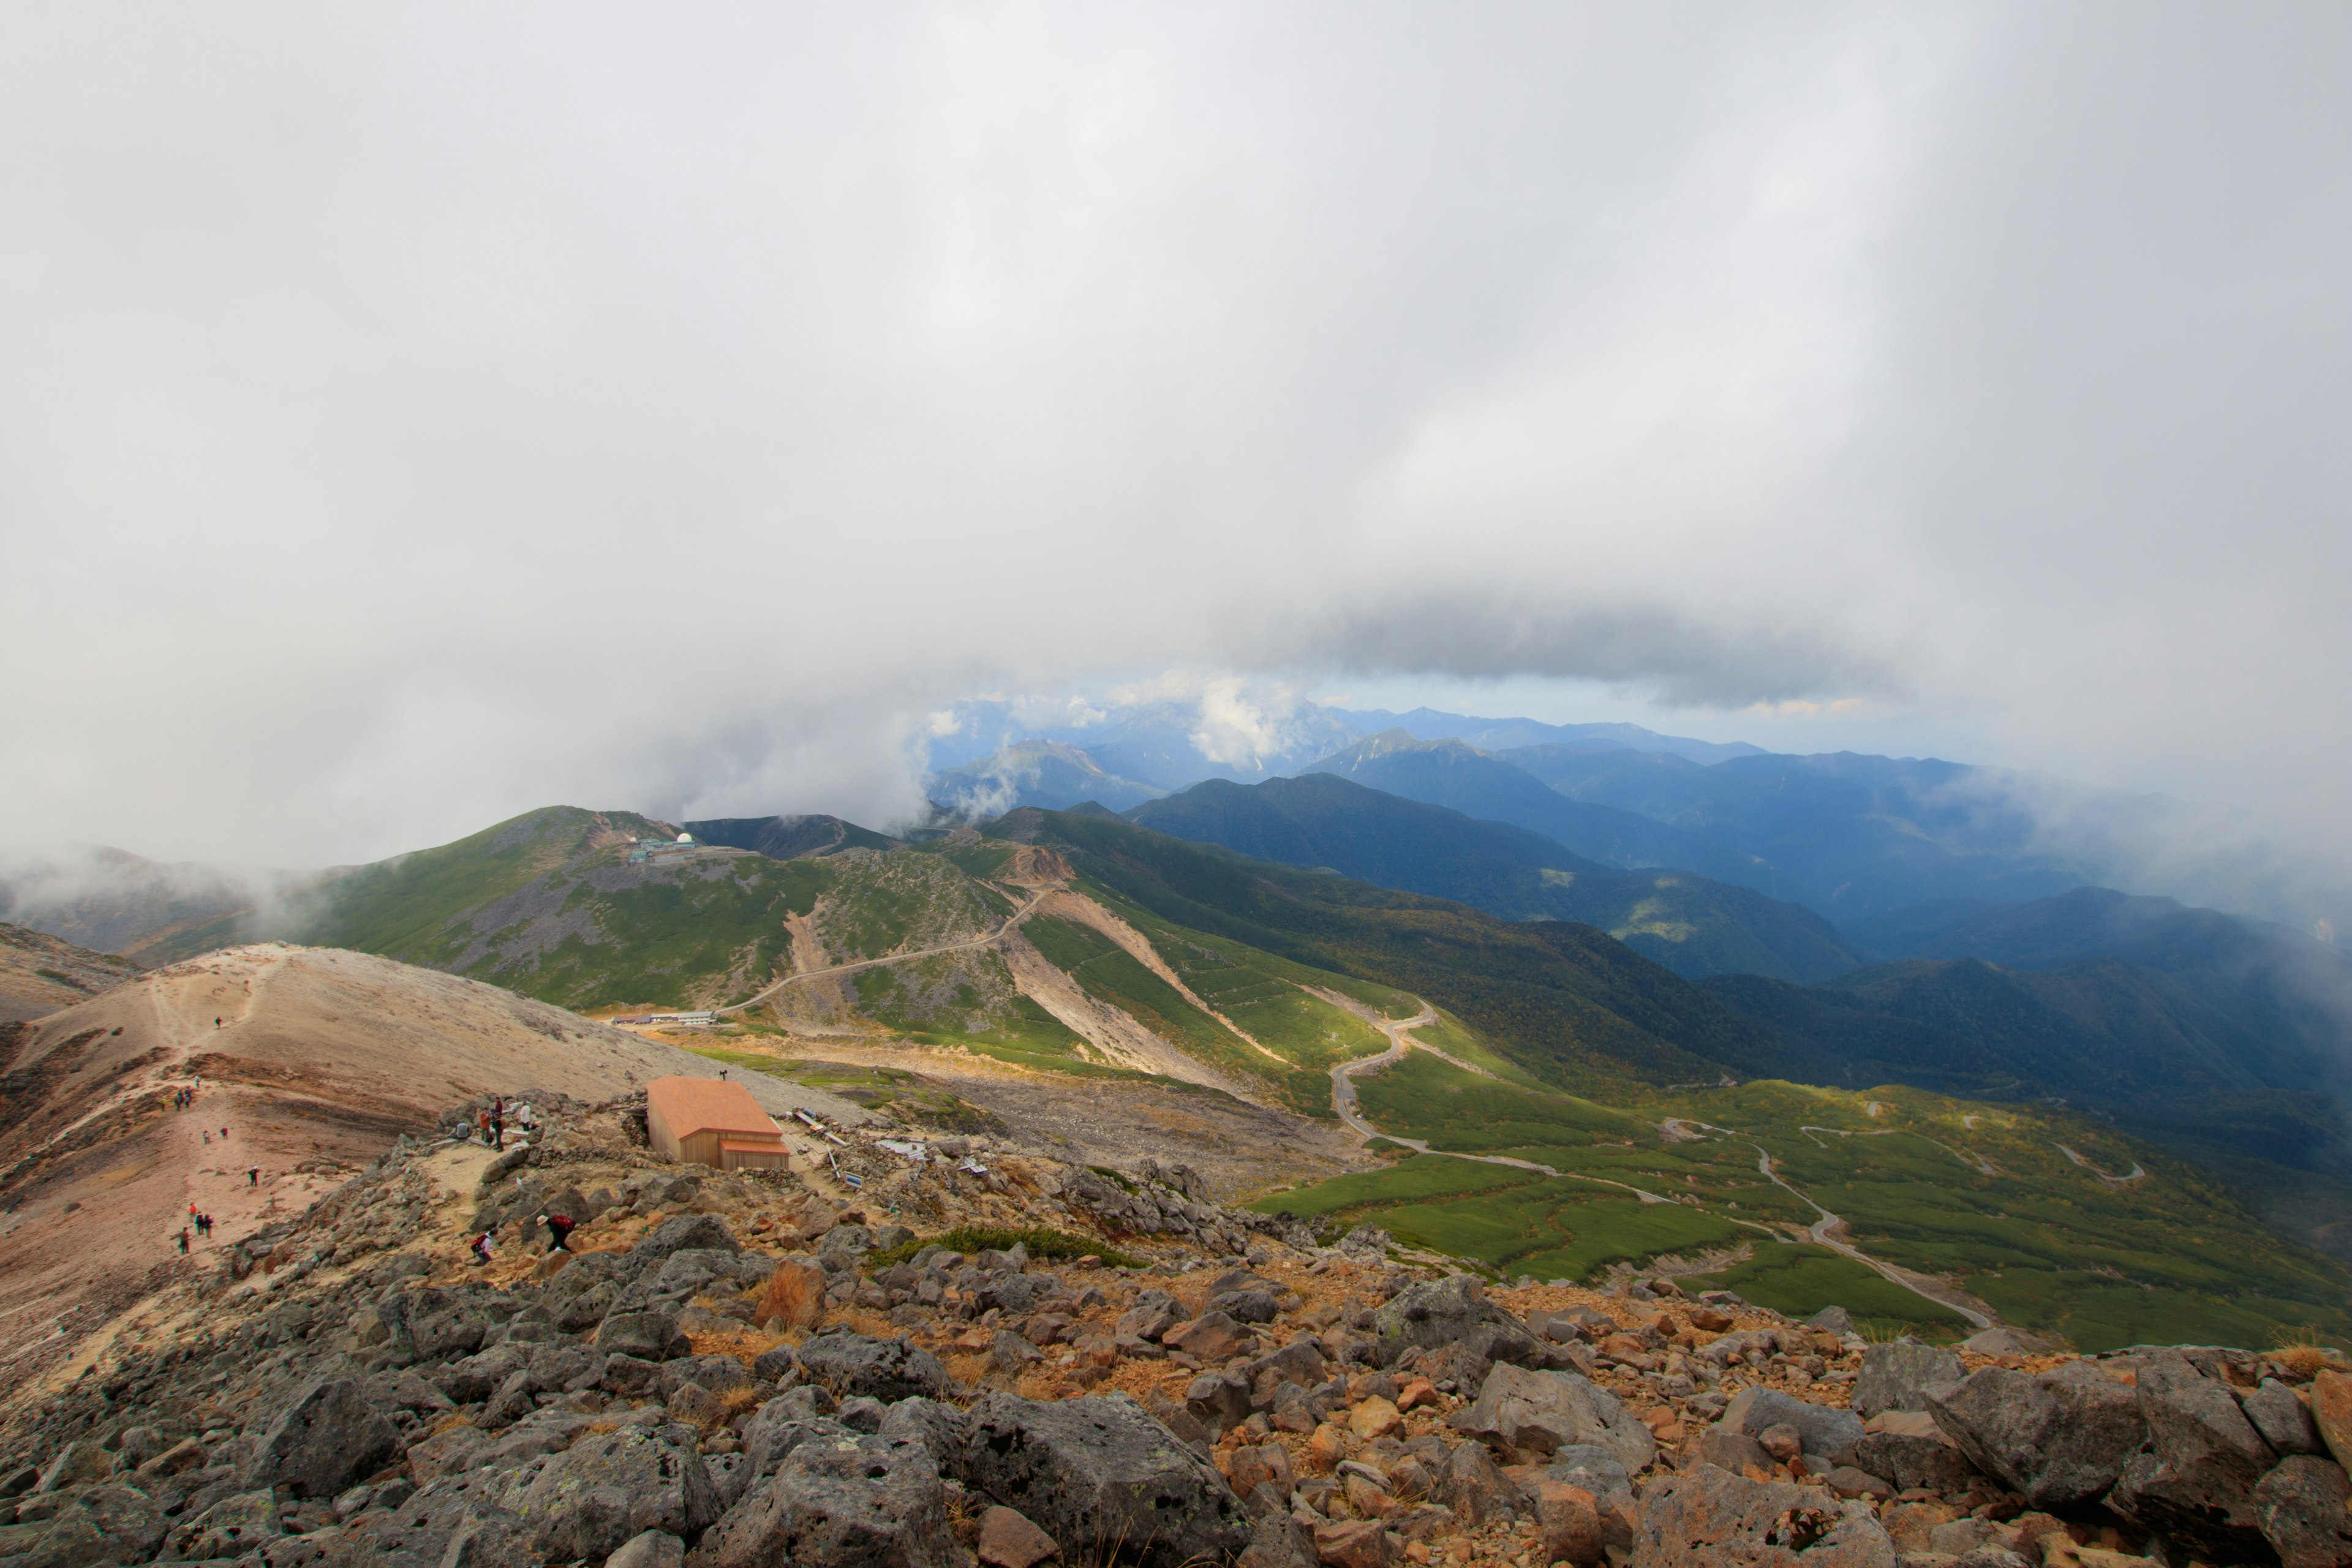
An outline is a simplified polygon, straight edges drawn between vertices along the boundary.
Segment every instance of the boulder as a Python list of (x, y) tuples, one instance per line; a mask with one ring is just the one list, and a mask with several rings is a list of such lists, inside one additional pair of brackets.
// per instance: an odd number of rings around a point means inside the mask
[(2352, 1471), (2352, 1373), (2324, 1368), (2315, 1374), (2309, 1385), (2309, 1414), (2326, 1447), (2339, 1466)]
[(1212, 1297), (1207, 1303), (1207, 1310), (1213, 1311), (1222, 1311), (1237, 1322), (1252, 1324), (1270, 1323), (1277, 1317), (1279, 1309), (1274, 1293), (1266, 1289), (1248, 1289), (1223, 1291)]
[(1465, 1435), (1534, 1456), (1548, 1455), (1564, 1445), (1593, 1445), (1608, 1450), (1631, 1472), (1637, 1473), (1652, 1463), (1657, 1448), (1651, 1432), (1612, 1394), (1575, 1373), (1534, 1371), (1507, 1363), (1493, 1365), (1474, 1405), (1452, 1417), (1452, 1425)]
[(626, 1256), (629, 1268), (641, 1278), (680, 1250), (705, 1249), (738, 1253), (743, 1250), (724, 1219), (715, 1215), (688, 1214), (668, 1217), (639, 1241)]
[(1486, 1365), (1500, 1362), (1539, 1370), (1567, 1364), (1559, 1352), (1538, 1338), (1504, 1310), (1484, 1299), (1482, 1283), (1473, 1276), (1457, 1275), (1408, 1286), (1374, 1311), (1375, 1352), (1383, 1365), (1394, 1365), (1408, 1348), (1453, 1351), (1456, 1374), (1475, 1383), (1484, 1380)]
[(299, 1498), (331, 1499), (358, 1480), (402, 1457), (404, 1447), (399, 1429), (366, 1400), (360, 1384), (351, 1378), (320, 1378), (306, 1384), (264, 1432), (257, 1475), (266, 1485), (288, 1485)]
[(1906, 1339), (1866, 1348), (1850, 1406), (1855, 1415), (1865, 1420), (1887, 1410), (1919, 1412), (1926, 1410), (1925, 1393), (1928, 1388), (1958, 1384), (1967, 1373), (1958, 1354)]
[(792, 1564), (824, 1563), (828, 1568), (951, 1568), (961, 1555), (946, 1521), (947, 1491), (927, 1451), (913, 1440), (854, 1434), (835, 1426), (793, 1447), (772, 1480), (752, 1489), (698, 1547), (697, 1559), (713, 1568), (791, 1568)]
[(887, 1403), (913, 1396), (938, 1398), (947, 1394), (953, 1382), (937, 1357), (903, 1338), (876, 1339), (845, 1330), (833, 1330), (805, 1341), (797, 1354), (803, 1377), (824, 1387), (838, 1399), (870, 1397)]
[(532, 1347), (528, 1364), (529, 1384), (534, 1392), (575, 1392), (597, 1386), (604, 1374), (605, 1355), (572, 1342), (555, 1342)]
[(2245, 1415), (2268, 1445), (2280, 1455), (2322, 1455), (2326, 1451), (2308, 1409), (2290, 1386), (2275, 1378), (2265, 1378), (2256, 1389), (2244, 1395), (2241, 1402)]
[(597, 1331), (596, 1347), (609, 1354), (625, 1355), (650, 1362), (659, 1362), (688, 1353), (689, 1347), (687, 1337), (673, 1316), (659, 1310), (615, 1312), (605, 1318)]
[(1318, 1561), (1312, 1534), (1290, 1515), (1286, 1508), (1261, 1518), (1253, 1530), (1250, 1542), (1236, 1561), (1236, 1568), (1315, 1568)]
[(1925, 1395), (1931, 1417), (1977, 1468), (2010, 1486), (2037, 1510), (2064, 1507), (2095, 1499), (2112, 1487), (2148, 1436), (2137, 1393), (2087, 1363), (2074, 1363), (2056, 1373), (2035, 1376), (2007, 1368), (1981, 1368), (1951, 1389)]
[(715, 1494), (704, 1462), (690, 1442), (675, 1442), (656, 1429), (633, 1426), (582, 1436), (564, 1451), (548, 1456), (534, 1471), (527, 1468), (499, 1500), (522, 1521), (546, 1556), (558, 1559), (602, 1558), (647, 1531), (660, 1531), (687, 1540), (698, 1535), (716, 1519)]
[(2340, 1466), (2317, 1456), (2295, 1455), (2284, 1459), (2257, 1484), (2254, 1500), (2259, 1528), (2284, 1568), (2337, 1568), (2352, 1560), (2352, 1482)]
[(604, 1355), (598, 1386), (605, 1392), (633, 1398), (658, 1392), (660, 1382), (660, 1363), (629, 1354), (614, 1352)]
[(1110, 1548), (1144, 1568), (1176, 1568), (1197, 1558), (1225, 1559), (1239, 1552), (1252, 1538), (1247, 1515), (1219, 1473), (1125, 1394), (1040, 1403), (1001, 1393), (989, 1394), (974, 1407), (962, 1466), (966, 1486), (1026, 1515), (1060, 1544), (1067, 1563), (1091, 1562)]
[(1250, 1385), (1238, 1375), (1213, 1371), (1202, 1373), (1186, 1386), (1184, 1410), (1213, 1436), (1248, 1418), (1253, 1404)]
[(761, 1406), (740, 1428), (741, 1452), (752, 1479), (775, 1474), (793, 1449), (812, 1439), (848, 1435), (848, 1430), (814, 1407), (817, 1398), (824, 1399), (831, 1409), (830, 1396), (818, 1387), (793, 1391)]
[(1506, 1475), (1482, 1445), (1471, 1441), (1454, 1449), (1440, 1482), (1442, 1498), (1465, 1527), (1475, 1527), (1496, 1520), (1515, 1517), (1529, 1506), (1518, 1486)]
[(1546, 1479), (1536, 1485), (1534, 1499), (1544, 1561), (1556, 1563), (1562, 1562), (1580, 1565), (1597, 1564), (1604, 1560), (1604, 1546), (1599, 1501), (1589, 1489), (1571, 1483)]
[(445, 1475), (459, 1474), (473, 1468), (492, 1446), (489, 1436), (471, 1425), (461, 1425), (433, 1434), (407, 1449), (407, 1461), (411, 1480), (421, 1486)]
[(604, 1568), (684, 1568), (685, 1544), (676, 1536), (665, 1531), (649, 1530), (631, 1539), (605, 1560)]
[(1254, 1342), (1248, 1331), (1223, 1311), (1211, 1310), (1165, 1331), (1160, 1342), (1168, 1347), (1189, 1354), (1203, 1363), (1221, 1363), (1242, 1352)]
[(1867, 1474), (1880, 1479), (1898, 1491), (1918, 1488), (1943, 1494), (1966, 1490), (1978, 1473), (1968, 1458), (1925, 1413), (1890, 1412), (1876, 1417), (1854, 1448), (1852, 1465)]
[(722, 1353), (678, 1357), (661, 1364), (658, 1374), (658, 1385), (666, 1397), (690, 1384), (719, 1394), (754, 1384), (754, 1377), (740, 1360)]
[(964, 1451), (970, 1438), (971, 1420), (968, 1413), (955, 1405), (919, 1396), (899, 1401), (885, 1410), (877, 1432), (882, 1437), (911, 1439), (922, 1445), (932, 1458), (940, 1474), (961, 1480)]
[(100, 1481), (112, 1473), (115, 1458), (96, 1439), (85, 1438), (68, 1443), (41, 1471), (35, 1490), (39, 1493), (56, 1492), (71, 1486)]
[(1018, 1510), (993, 1504), (983, 1511), (980, 1522), (975, 1547), (979, 1561), (992, 1568), (1030, 1568), (1059, 1553), (1057, 1543)]
[(1314, 1525), (1312, 1534), (1317, 1562), (1333, 1568), (1390, 1568), (1398, 1556), (1382, 1521), (1376, 1520), (1350, 1520)]
[(365, 1512), (346, 1523), (346, 1542), (359, 1549), (352, 1556), (358, 1563), (382, 1563), (384, 1568), (434, 1568), (439, 1564), (472, 1564), (476, 1568), (518, 1568), (544, 1560), (521, 1525), (499, 1500), (521, 1478), (485, 1468), (462, 1475), (444, 1475), (404, 1499), (382, 1501), (390, 1513)]
[(2149, 1449), (2129, 1458), (2107, 1500), (2110, 1509), (2213, 1562), (2259, 1561), (2264, 1550), (2253, 1491), (2276, 1458), (2243, 1413), (2227, 1385), (2204, 1376), (2178, 1351), (2157, 1351), (2143, 1357), (2137, 1375), (2139, 1407), (2149, 1432)]
[(1139, 1295), (1133, 1307), (1118, 1320), (1114, 1332), (1120, 1337), (1133, 1337), (1156, 1342), (1171, 1329), (1185, 1320), (1183, 1311), (1173, 1297), (1163, 1291), (1149, 1289)]
[(1660, 1477), (1644, 1489), (1630, 1568), (1896, 1568), (1898, 1554), (1867, 1502), (1840, 1501), (1825, 1492), (1784, 1482), (1756, 1482), (1702, 1462), (1683, 1472)]
[(124, 1485), (102, 1483), (86, 1488), (53, 1517), (47, 1531), (22, 1561), (25, 1568), (86, 1568), (100, 1563), (147, 1562), (163, 1542), (169, 1522), (158, 1504), (139, 1489)]
[(171, 1558), (183, 1562), (239, 1558), (283, 1531), (273, 1493), (266, 1489), (232, 1495), (212, 1505), (196, 1518), (170, 1531), (164, 1551)]
[(1782, 1392), (1753, 1384), (1735, 1396), (1726, 1408), (1720, 1424), (1731, 1430), (1760, 1440), (1767, 1430), (1782, 1424), (1794, 1428), (1803, 1452), (1835, 1462), (1848, 1462), (1864, 1434), (1863, 1422), (1850, 1411), (1815, 1405)]
[(493, 1430), (513, 1423), (530, 1413), (535, 1407), (529, 1373), (527, 1369), (515, 1372), (490, 1395), (478, 1419), (478, 1424), (487, 1430)]
[(1841, 1337), (1858, 1332), (1858, 1327), (1855, 1321), (1848, 1310), (1841, 1306), (1833, 1305), (1822, 1309), (1805, 1321), (1805, 1326)]

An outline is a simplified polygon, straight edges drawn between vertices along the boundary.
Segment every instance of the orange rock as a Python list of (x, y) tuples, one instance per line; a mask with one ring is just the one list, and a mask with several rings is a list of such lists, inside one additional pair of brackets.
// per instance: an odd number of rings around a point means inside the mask
[(1603, 1536), (1597, 1500), (1589, 1490), (1563, 1483), (1546, 1479), (1535, 1488), (1535, 1499), (1546, 1563), (1599, 1563), (1603, 1558)]
[(1353, 1521), (1318, 1525), (1313, 1532), (1318, 1559), (1331, 1568), (1389, 1568), (1396, 1557), (1384, 1526), (1379, 1521)]
[(2352, 1469), (2352, 1374), (2325, 1368), (2315, 1374), (2309, 1388), (2310, 1413), (2324, 1442), (2338, 1464)]
[(1718, 1333), (1730, 1330), (1734, 1321), (1730, 1314), (1712, 1306), (1694, 1305), (1687, 1309), (1685, 1314), (1694, 1328), (1706, 1332)]
[(1401, 1413), (1425, 1405), (1436, 1406), (1442, 1404), (1442, 1396), (1429, 1379), (1415, 1377), (1407, 1382), (1395, 1403)]
[(1058, 1554), (1058, 1545), (1025, 1516), (1009, 1508), (992, 1505), (982, 1516), (976, 1545), (978, 1560), (991, 1568), (1034, 1568), (1035, 1564)]
[(1349, 1426), (1357, 1437), (1366, 1441), (1392, 1435), (1402, 1427), (1402, 1417), (1396, 1405), (1382, 1396), (1374, 1395), (1367, 1398), (1355, 1406), (1349, 1416)]
[(1339, 1427), (1328, 1422), (1318, 1426), (1308, 1440), (1307, 1456), (1309, 1470), (1320, 1474), (1328, 1474), (1347, 1455), (1346, 1439)]
[(1344, 1478), (1344, 1489), (1349, 1505), (1361, 1516), (1371, 1519), (1385, 1519), (1395, 1511), (1398, 1506), (1394, 1497), (1362, 1475), (1351, 1473)]

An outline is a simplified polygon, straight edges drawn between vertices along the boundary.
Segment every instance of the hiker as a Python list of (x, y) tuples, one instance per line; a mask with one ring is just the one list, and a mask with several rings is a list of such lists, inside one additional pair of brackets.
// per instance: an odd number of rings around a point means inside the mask
[(492, 1146), (494, 1150), (502, 1152), (503, 1147), (503, 1120), (501, 1116), (494, 1115), (491, 1120)]
[(215, 1226), (215, 1219), (207, 1213), (198, 1215), (198, 1226), (201, 1234), (208, 1238)]
[(211, 1140), (211, 1135), (209, 1131), (203, 1131), (202, 1135), (204, 1143), (208, 1146)]
[(575, 1224), (570, 1216), (559, 1214), (551, 1215), (543, 1213), (538, 1216), (539, 1221), (547, 1226), (551, 1236), (550, 1253), (558, 1250), (569, 1251), (568, 1237)]
[(491, 1261), (493, 1249), (491, 1232), (487, 1229), (475, 1237), (469, 1246), (477, 1265), (487, 1265)]
[(190, 1247), (188, 1229), (184, 1226), (178, 1232), (177, 1240), (180, 1252), (184, 1255), (188, 1253)]
[(248, 1175), (249, 1186), (257, 1187), (257, 1178), (258, 1173), (257, 1166), (248, 1168)]
[(226, 1126), (223, 1126), (220, 1130), (220, 1135), (223, 1141), (226, 1142), (229, 1139), (229, 1130)]

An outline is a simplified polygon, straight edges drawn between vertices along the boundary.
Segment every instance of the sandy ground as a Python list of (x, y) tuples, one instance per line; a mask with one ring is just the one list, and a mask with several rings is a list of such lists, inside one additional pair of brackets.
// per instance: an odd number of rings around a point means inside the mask
[[(0, 1367), (16, 1375), (54, 1362), (128, 1304), (279, 1216), (297, 1213), (406, 1132), (430, 1125), (445, 1108), (480, 1093), (549, 1090), (601, 1100), (659, 1076), (718, 1077), (719, 1067), (705, 1059), (479, 984), (354, 952), (262, 944), (229, 949), (154, 972), (18, 1030), (0, 1089)], [(852, 1125), (870, 1120), (859, 1106), (764, 1074), (733, 1075), (780, 1119), (797, 1105)], [(215, 1231), (183, 1258), (175, 1239), (192, 1204), (215, 1216)], [(173, 1109), (173, 1091), (200, 1086), (192, 1108)]]
[[(1127, 1165), (1146, 1151), (1165, 1163), (1188, 1163), (1206, 1177), (1218, 1201), (1232, 1203), (1284, 1184), (1373, 1168), (1381, 1163), (1360, 1152), (1360, 1141), (1338, 1125), (1208, 1092), (1188, 1092), (1152, 1083), (1073, 1078), (1029, 1071), (983, 1057), (902, 1044), (875, 1045), (829, 1038), (772, 1047), (782, 1056), (916, 1071), (1005, 1121), (1022, 1145), (1057, 1147), (1076, 1163)], [(757, 1050), (761, 1042), (733, 1041), (729, 1049)]]
[(29, 1021), (79, 1004), (126, 981), (139, 972), (136, 964), (116, 955), (97, 953), (24, 926), (0, 921), (0, 1022)]

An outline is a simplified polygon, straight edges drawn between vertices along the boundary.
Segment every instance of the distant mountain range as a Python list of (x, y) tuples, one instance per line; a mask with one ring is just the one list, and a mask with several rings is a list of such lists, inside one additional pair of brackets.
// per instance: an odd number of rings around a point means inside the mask
[(1493, 752), (1552, 744), (1598, 752), (1626, 751), (1675, 756), (1705, 765), (1736, 757), (1768, 754), (1764, 749), (1746, 742), (1716, 742), (1665, 735), (1636, 725), (1620, 723), (1549, 724), (1526, 719), (1488, 719), (1444, 712), (1423, 707), (1402, 713), (1376, 710), (1328, 710), (1367, 735), (1398, 728), (1423, 741), (1455, 740), (1480, 750)]
[(1127, 820), (1196, 842), (1216, 843), (1255, 859), (1329, 869), (1360, 881), (1456, 900), (1505, 919), (1571, 921), (1595, 926), (1687, 979), (1748, 972), (1798, 983), (1824, 980), (1863, 965), (1868, 958), (1818, 914), (1742, 888), (1681, 872), (1623, 871), (1575, 854), (1550, 837), (1362, 786), (1329, 772), (1245, 786), (1213, 780), (1127, 812)]
[(1858, 923), (1920, 904), (1961, 900), (2015, 901), (2051, 897), (2084, 885), (2115, 887), (2318, 931), (2352, 923), (2352, 890), (2315, 858), (2267, 841), (2245, 814), (1966, 763), (1840, 753), (1791, 757), (1740, 742), (1703, 742), (1622, 724), (1559, 725), (1442, 712), (1336, 709), (1294, 701), (1252, 705), (1226, 694), (1123, 705), (1065, 703), (1039, 715), (1019, 703), (966, 703), (935, 725), (931, 795), (943, 811), (974, 820), (1022, 805), (1063, 810), (1091, 801), (1117, 813), (1213, 777), (1248, 784), (1324, 770), (1391, 793), (1537, 832), (1607, 867), (1685, 870), (1809, 907), (1854, 934)]

